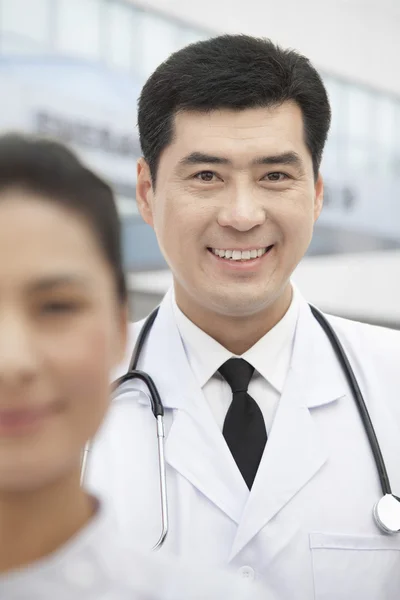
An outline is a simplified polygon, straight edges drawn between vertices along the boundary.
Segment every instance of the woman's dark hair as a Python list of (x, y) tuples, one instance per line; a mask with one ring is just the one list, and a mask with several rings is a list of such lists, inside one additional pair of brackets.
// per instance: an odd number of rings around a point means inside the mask
[(100, 247), (113, 271), (119, 300), (125, 302), (127, 294), (123, 265), (121, 247), (121, 227), (113, 193), (109, 185), (79, 161), (75, 154), (58, 142), (12, 133), (0, 135), (0, 193), (11, 188), (17, 188), (39, 195), (72, 211), (86, 220), (97, 238)]
[(305, 141), (312, 157), (315, 179), (317, 177), (330, 124), (331, 114), (328, 98), (322, 79), (308, 59), (295, 51), (282, 49), (269, 40), (242, 35), (224, 35), (189, 45), (173, 54), (157, 68), (144, 85), (138, 104), (138, 122), (141, 146), (144, 157), (149, 165), (152, 178), (155, 185), (160, 154), (173, 139), (175, 114), (181, 110), (208, 111), (222, 109), (244, 110), (250, 108), (277, 106), (287, 101), (293, 101), (300, 107), (303, 116)]

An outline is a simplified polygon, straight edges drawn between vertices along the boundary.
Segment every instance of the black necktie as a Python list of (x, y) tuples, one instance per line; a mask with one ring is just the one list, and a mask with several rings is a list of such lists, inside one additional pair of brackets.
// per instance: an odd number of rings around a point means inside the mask
[(233, 398), (225, 419), (223, 429), (223, 434), (230, 450), (247, 485), (251, 489), (254, 480), (261, 460), (267, 439), (267, 435), (263, 415), (257, 403), (247, 392), (248, 386), (255, 369), (244, 359), (232, 358), (222, 365), (219, 371), (232, 390)]

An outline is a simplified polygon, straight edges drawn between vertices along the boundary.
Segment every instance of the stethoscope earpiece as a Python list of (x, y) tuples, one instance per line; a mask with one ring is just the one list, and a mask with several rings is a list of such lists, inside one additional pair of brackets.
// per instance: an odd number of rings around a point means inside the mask
[(386, 494), (374, 505), (374, 518), (379, 528), (386, 534), (396, 534), (400, 532), (400, 500), (392, 494)]

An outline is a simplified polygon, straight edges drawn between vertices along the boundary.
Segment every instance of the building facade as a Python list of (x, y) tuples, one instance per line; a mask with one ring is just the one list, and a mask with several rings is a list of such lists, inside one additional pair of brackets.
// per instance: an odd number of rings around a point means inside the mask
[[(191, 19), (187, 8), (196, 4), (154, 0), (143, 2), (116, 0), (0, 0), (0, 77), (2, 93), (0, 123), (1, 131), (18, 130), (48, 135), (68, 143), (93, 167), (114, 185), (124, 225), (124, 253), (127, 269), (132, 272), (160, 269), (165, 267), (152, 230), (140, 221), (135, 202), (135, 163), (140, 154), (136, 125), (136, 106), (139, 90), (153, 69), (172, 52), (192, 42), (207, 38), (225, 29), (235, 31), (234, 23), (204, 9)], [(333, 68), (332, 60), (326, 59), (320, 70), (328, 90), (333, 110), (333, 122), (322, 166), (326, 187), (325, 206), (308, 256), (400, 248), (400, 94), (383, 85), (374, 86), (363, 77), (350, 79), (349, 72), (341, 76)], [(262, 28), (253, 14), (242, 31), (279, 38), (279, 21)], [(302, 2), (306, 14), (314, 0)], [(288, 22), (288, 31), (296, 20), (295, 15)], [(345, 11), (346, 0), (337, 0)], [(314, 25), (309, 22), (310, 34)], [(266, 0), (264, 10), (271, 3)]]

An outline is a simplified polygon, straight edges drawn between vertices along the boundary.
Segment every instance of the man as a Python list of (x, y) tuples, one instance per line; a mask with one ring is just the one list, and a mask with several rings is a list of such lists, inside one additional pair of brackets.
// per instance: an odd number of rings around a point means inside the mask
[[(139, 368), (149, 373), (157, 386), (167, 414), (166, 451), (170, 528), (163, 552), (190, 557), (193, 561), (230, 568), (243, 578), (268, 582), (279, 598), (341, 600), (397, 599), (400, 587), (400, 535), (385, 536), (373, 520), (373, 507), (382, 496), (378, 472), (352, 390), (328, 338), (305, 301), (290, 283), (291, 274), (306, 252), (323, 203), (323, 181), (319, 169), (330, 122), (330, 107), (322, 81), (307, 59), (293, 51), (282, 50), (270, 42), (243, 36), (223, 36), (183, 48), (160, 66), (144, 85), (139, 104), (139, 128), (143, 157), (138, 163), (137, 200), (143, 219), (155, 229), (161, 249), (173, 273), (174, 288), (163, 301), (140, 358)], [(155, 427), (145, 386), (136, 380), (123, 387), (108, 422), (93, 451), (90, 482), (110, 495), (121, 528), (140, 545), (151, 547), (159, 534), (160, 518)], [(395, 494), (400, 492), (399, 333), (334, 318), (329, 319), (348, 356), (363, 392)]]

